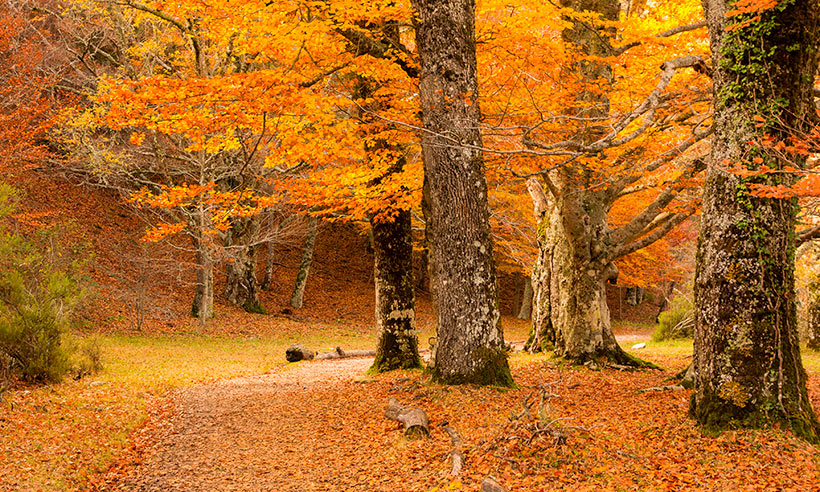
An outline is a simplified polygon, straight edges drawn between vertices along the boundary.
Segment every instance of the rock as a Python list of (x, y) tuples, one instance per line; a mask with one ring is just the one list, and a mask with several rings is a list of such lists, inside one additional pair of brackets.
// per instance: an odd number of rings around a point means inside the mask
[(646, 347), (646, 343), (645, 342), (641, 342), (641, 343), (636, 344), (631, 347), (633, 349), (641, 349)]

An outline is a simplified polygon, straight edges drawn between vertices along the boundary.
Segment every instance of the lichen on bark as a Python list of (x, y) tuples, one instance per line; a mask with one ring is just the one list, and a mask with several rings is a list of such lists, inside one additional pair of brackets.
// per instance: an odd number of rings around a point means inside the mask
[(818, 440), (820, 425), (809, 401), (797, 334), (794, 282), (795, 215), (798, 207), (794, 199), (765, 198), (752, 194), (753, 184), (788, 184), (788, 177), (767, 175), (745, 178), (727, 170), (726, 161), (755, 171), (763, 165), (773, 169), (804, 162), (804, 156), (777, 154), (752, 143), (764, 134), (783, 140), (803, 134), (817, 122), (811, 93), (812, 81), (804, 75), (817, 73), (817, 47), (820, 40), (820, 4), (815, 0), (783, 0), (773, 8), (754, 14), (726, 16), (733, 3), (725, 0), (705, 3), (712, 45), (715, 116), (715, 129), (704, 194), (695, 286), (696, 313), (694, 366), (696, 380), (689, 413), (710, 433), (734, 427), (762, 427), (778, 424), (813, 442)]

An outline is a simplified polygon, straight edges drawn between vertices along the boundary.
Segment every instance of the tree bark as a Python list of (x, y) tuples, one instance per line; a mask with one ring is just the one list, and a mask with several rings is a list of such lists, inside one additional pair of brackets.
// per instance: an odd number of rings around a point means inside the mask
[[(573, 363), (581, 364), (594, 360), (625, 365), (635, 365), (642, 366), (647, 364), (625, 353), (618, 344), (611, 329), (610, 314), (606, 299), (606, 283), (617, 280), (617, 270), (604, 254), (596, 258), (589, 253), (596, 250), (597, 235), (588, 229), (594, 230), (596, 225), (602, 230), (606, 229), (605, 210), (594, 200), (588, 200), (584, 205), (584, 224), (591, 224), (580, 233), (568, 231), (565, 222), (569, 214), (565, 212), (551, 222), (552, 261), (549, 298), (551, 322), (554, 332), (554, 353)], [(576, 207), (576, 204), (562, 204), (561, 207)], [(585, 192), (578, 192), (583, 197)]]
[(225, 264), (226, 281), (225, 290), (225, 296), (228, 301), (243, 308), (246, 312), (267, 314), (259, 300), (259, 287), (256, 275), (257, 262), (256, 257), (256, 249), (253, 244), (258, 228), (257, 220), (252, 217), (233, 220), (231, 228), (226, 232), (225, 241), (230, 255)]
[[(593, 359), (624, 365), (643, 366), (650, 365), (625, 353), (618, 345), (611, 330), (609, 311), (606, 301), (606, 282), (616, 283), (617, 269), (613, 262), (624, 244), (612, 238), (606, 215), (613, 202), (617, 199), (617, 193), (607, 189), (596, 189), (594, 185), (595, 173), (581, 164), (556, 169), (543, 178), (551, 194), (548, 200), (541, 183), (534, 179), (527, 183), (539, 222), (539, 259), (532, 277), (535, 294), (532, 336), (527, 348), (532, 351), (542, 350), (553, 340), (555, 354), (575, 363), (584, 363)], [(569, 139), (589, 144), (601, 137), (605, 125), (589, 125), (579, 121), (588, 119), (605, 121), (609, 114), (609, 101), (601, 86), (612, 80), (612, 69), (604, 60), (614, 52), (608, 40), (610, 32), (574, 18), (566, 18), (570, 25), (562, 31), (562, 39), (584, 57), (565, 68), (585, 85), (576, 96), (575, 106), (566, 110), (579, 127), (568, 129)], [(603, 20), (616, 21), (621, 9), (617, 0), (563, 0), (560, 6), (580, 11), (591, 11), (599, 14)]]
[(378, 335), (377, 352), (372, 368), (375, 372), (421, 367), (421, 361), (418, 351), (418, 338), (416, 329), (415, 306), (415, 295), (412, 260), (411, 214), (409, 210), (399, 210), (392, 222), (378, 221), (371, 221), (374, 241), (374, 265), (376, 322)]
[(475, 4), (473, 0), (413, 0), (416, 11), (416, 42), (421, 63), (420, 92), (423, 125), (422, 144), (425, 173), (430, 187), (431, 224), (434, 240), (432, 247), (438, 310), (437, 342), (432, 371), (435, 380), (452, 384), (466, 383), (511, 385), (512, 381), (501, 331), (493, 247), (490, 230), (484, 162), (481, 151), (480, 114), (476, 96), (478, 91), (475, 43)]
[(526, 277), (524, 281), (524, 287), (521, 300), (521, 306), (517, 316), (519, 319), (526, 320), (530, 319), (532, 315), (533, 287), (531, 277)]
[(809, 296), (806, 314), (807, 321), (806, 334), (806, 343), (808, 348), (814, 350), (820, 350), (820, 284), (812, 283), (809, 287)]
[(260, 287), (261, 289), (268, 290), (272, 288), (272, 281), (275, 257), (275, 243), (272, 239), (265, 242), (266, 258), (264, 275)]
[(304, 293), (311, 263), (312, 261), (315, 242), (318, 232), (318, 218), (311, 216), (308, 220), (308, 228), (301, 260), (297, 274), (295, 286), (291, 297), (290, 304), (293, 308), (300, 309), (303, 304)]
[(551, 291), (553, 250), (555, 245), (550, 224), (552, 220), (561, 220), (551, 202), (547, 197), (542, 186), (534, 177), (526, 183), (533, 202), (535, 219), (538, 225), (537, 230), (538, 257), (533, 268), (531, 280), (533, 289), (533, 306), (531, 330), (529, 338), (524, 349), (532, 353), (545, 351), (554, 349), (555, 335), (552, 323), (552, 319), (550, 295)]
[(715, 114), (713, 139), (704, 195), (695, 284), (696, 323), (695, 330), (695, 386), (689, 413), (705, 428), (714, 431), (738, 426), (757, 427), (777, 423), (812, 441), (818, 441), (820, 425), (808, 399), (797, 334), (794, 286), (795, 214), (798, 206), (795, 199), (760, 198), (750, 193), (750, 184), (782, 184), (781, 176), (765, 175), (747, 178), (728, 172), (726, 161), (752, 169), (765, 165), (773, 169), (804, 164), (805, 157), (772, 152), (750, 143), (768, 133), (777, 141), (803, 135), (817, 122), (811, 93), (820, 39), (820, 3), (816, 0), (783, 0), (775, 7), (753, 15), (727, 16), (734, 3), (729, 0), (704, 1), (712, 46)]
[(214, 284), (213, 281), (213, 262), (209, 251), (201, 235), (201, 231), (195, 231), (192, 237), (192, 241), (195, 252), (196, 274), (196, 282), (191, 312), (191, 316), (204, 321), (213, 317)]
[(411, 439), (423, 437), (429, 437), (429, 421), (424, 411), (418, 408), (404, 406), (398, 403), (396, 399), (391, 397), (385, 410), (385, 417), (403, 424), (405, 431), (405, 436)]

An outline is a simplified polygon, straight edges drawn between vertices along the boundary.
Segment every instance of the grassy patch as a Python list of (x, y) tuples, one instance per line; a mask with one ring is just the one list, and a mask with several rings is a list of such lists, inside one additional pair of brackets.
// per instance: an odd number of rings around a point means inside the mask
[(284, 352), (288, 345), (297, 341), (320, 351), (330, 350), (337, 345), (347, 349), (373, 348), (375, 336), (356, 327), (313, 325), (287, 334), (258, 337), (210, 337), (195, 335), (149, 337), (145, 336), (105, 335), (99, 337), (104, 367), (103, 372), (77, 381), (70, 380), (57, 385), (24, 387), (8, 392), (0, 404), (0, 490), (80, 490), (95, 473), (105, 470), (113, 457), (119, 455), (127, 444), (129, 433), (144, 420), (149, 403), (163, 397), (169, 391), (199, 382), (269, 372), (285, 365)]

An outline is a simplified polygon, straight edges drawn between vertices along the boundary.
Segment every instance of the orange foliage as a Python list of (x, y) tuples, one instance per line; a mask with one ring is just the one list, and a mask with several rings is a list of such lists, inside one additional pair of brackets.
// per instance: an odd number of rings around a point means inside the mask
[(48, 153), (42, 141), (52, 122), (51, 117), (55, 105), (48, 92), (54, 79), (46, 70), (44, 52), (36, 31), (19, 13), (11, 11), (10, 5), (3, 4), (0, 8), (0, 172), (12, 172), (39, 161)]

